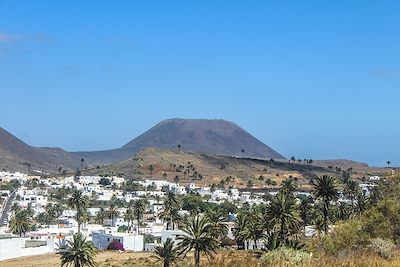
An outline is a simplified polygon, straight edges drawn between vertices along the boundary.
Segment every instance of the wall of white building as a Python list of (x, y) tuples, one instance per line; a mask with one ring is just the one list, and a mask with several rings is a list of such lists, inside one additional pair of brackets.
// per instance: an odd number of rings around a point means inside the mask
[(29, 256), (40, 255), (54, 252), (55, 247), (53, 239), (47, 239), (47, 246), (33, 247), (25, 248), (25, 242), (30, 239), (26, 238), (11, 238), (9, 239), (0, 239), (0, 261), (8, 259), (16, 258), (25, 256)]

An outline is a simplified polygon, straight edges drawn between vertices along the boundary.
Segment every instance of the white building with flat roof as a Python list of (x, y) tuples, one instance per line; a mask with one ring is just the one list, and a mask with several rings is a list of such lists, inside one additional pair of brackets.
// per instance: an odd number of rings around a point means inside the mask
[(107, 249), (109, 245), (113, 242), (117, 242), (122, 244), (124, 249), (130, 251), (134, 251), (136, 252), (144, 250), (144, 239), (143, 235), (137, 235), (130, 233), (121, 233), (117, 232), (113, 233), (107, 233), (101, 230), (101, 231), (92, 233), (92, 241), (95, 247), (100, 250), (104, 250)]

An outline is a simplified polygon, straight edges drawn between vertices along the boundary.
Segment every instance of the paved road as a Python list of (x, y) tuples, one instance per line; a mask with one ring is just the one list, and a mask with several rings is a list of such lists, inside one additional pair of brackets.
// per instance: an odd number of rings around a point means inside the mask
[(12, 204), (13, 201), (15, 197), (16, 193), (17, 190), (14, 190), (7, 199), (7, 202), (6, 202), (1, 214), (0, 219), (0, 227), (5, 226), (7, 225), (8, 221), (8, 215), (10, 211)]

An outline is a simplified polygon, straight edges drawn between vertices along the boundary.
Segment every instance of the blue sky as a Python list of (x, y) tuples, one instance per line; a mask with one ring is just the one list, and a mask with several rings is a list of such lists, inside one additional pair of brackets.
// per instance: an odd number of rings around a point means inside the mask
[(235, 122), (284, 155), (317, 159), (346, 158), (380, 166), (390, 159), (394, 165), (400, 165), (400, 126), (399, 120), (400, 80), (400, 3), (396, 1), (138, 1), (34, 1), (0, 0), (0, 126), (32, 145), (39, 146), (59, 146), (71, 151), (105, 149), (119, 147), (165, 118), (221, 118)]

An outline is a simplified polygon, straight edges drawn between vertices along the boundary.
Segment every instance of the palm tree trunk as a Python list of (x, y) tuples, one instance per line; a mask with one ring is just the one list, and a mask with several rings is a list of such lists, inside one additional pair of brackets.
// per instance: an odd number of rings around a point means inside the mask
[(280, 229), (280, 237), (281, 241), (284, 241), (285, 237), (284, 228), (284, 222), (282, 219)]
[(328, 204), (329, 206), (328, 202), (325, 202), (324, 205), (324, 229), (325, 235), (327, 234), (328, 230)]
[(81, 227), (80, 223), (81, 225), (80, 220), (79, 210), (77, 213), (77, 217), (78, 229), (78, 233), (80, 233), (80, 225)]
[(200, 251), (196, 250), (195, 251), (195, 265), (198, 266), (200, 265)]

